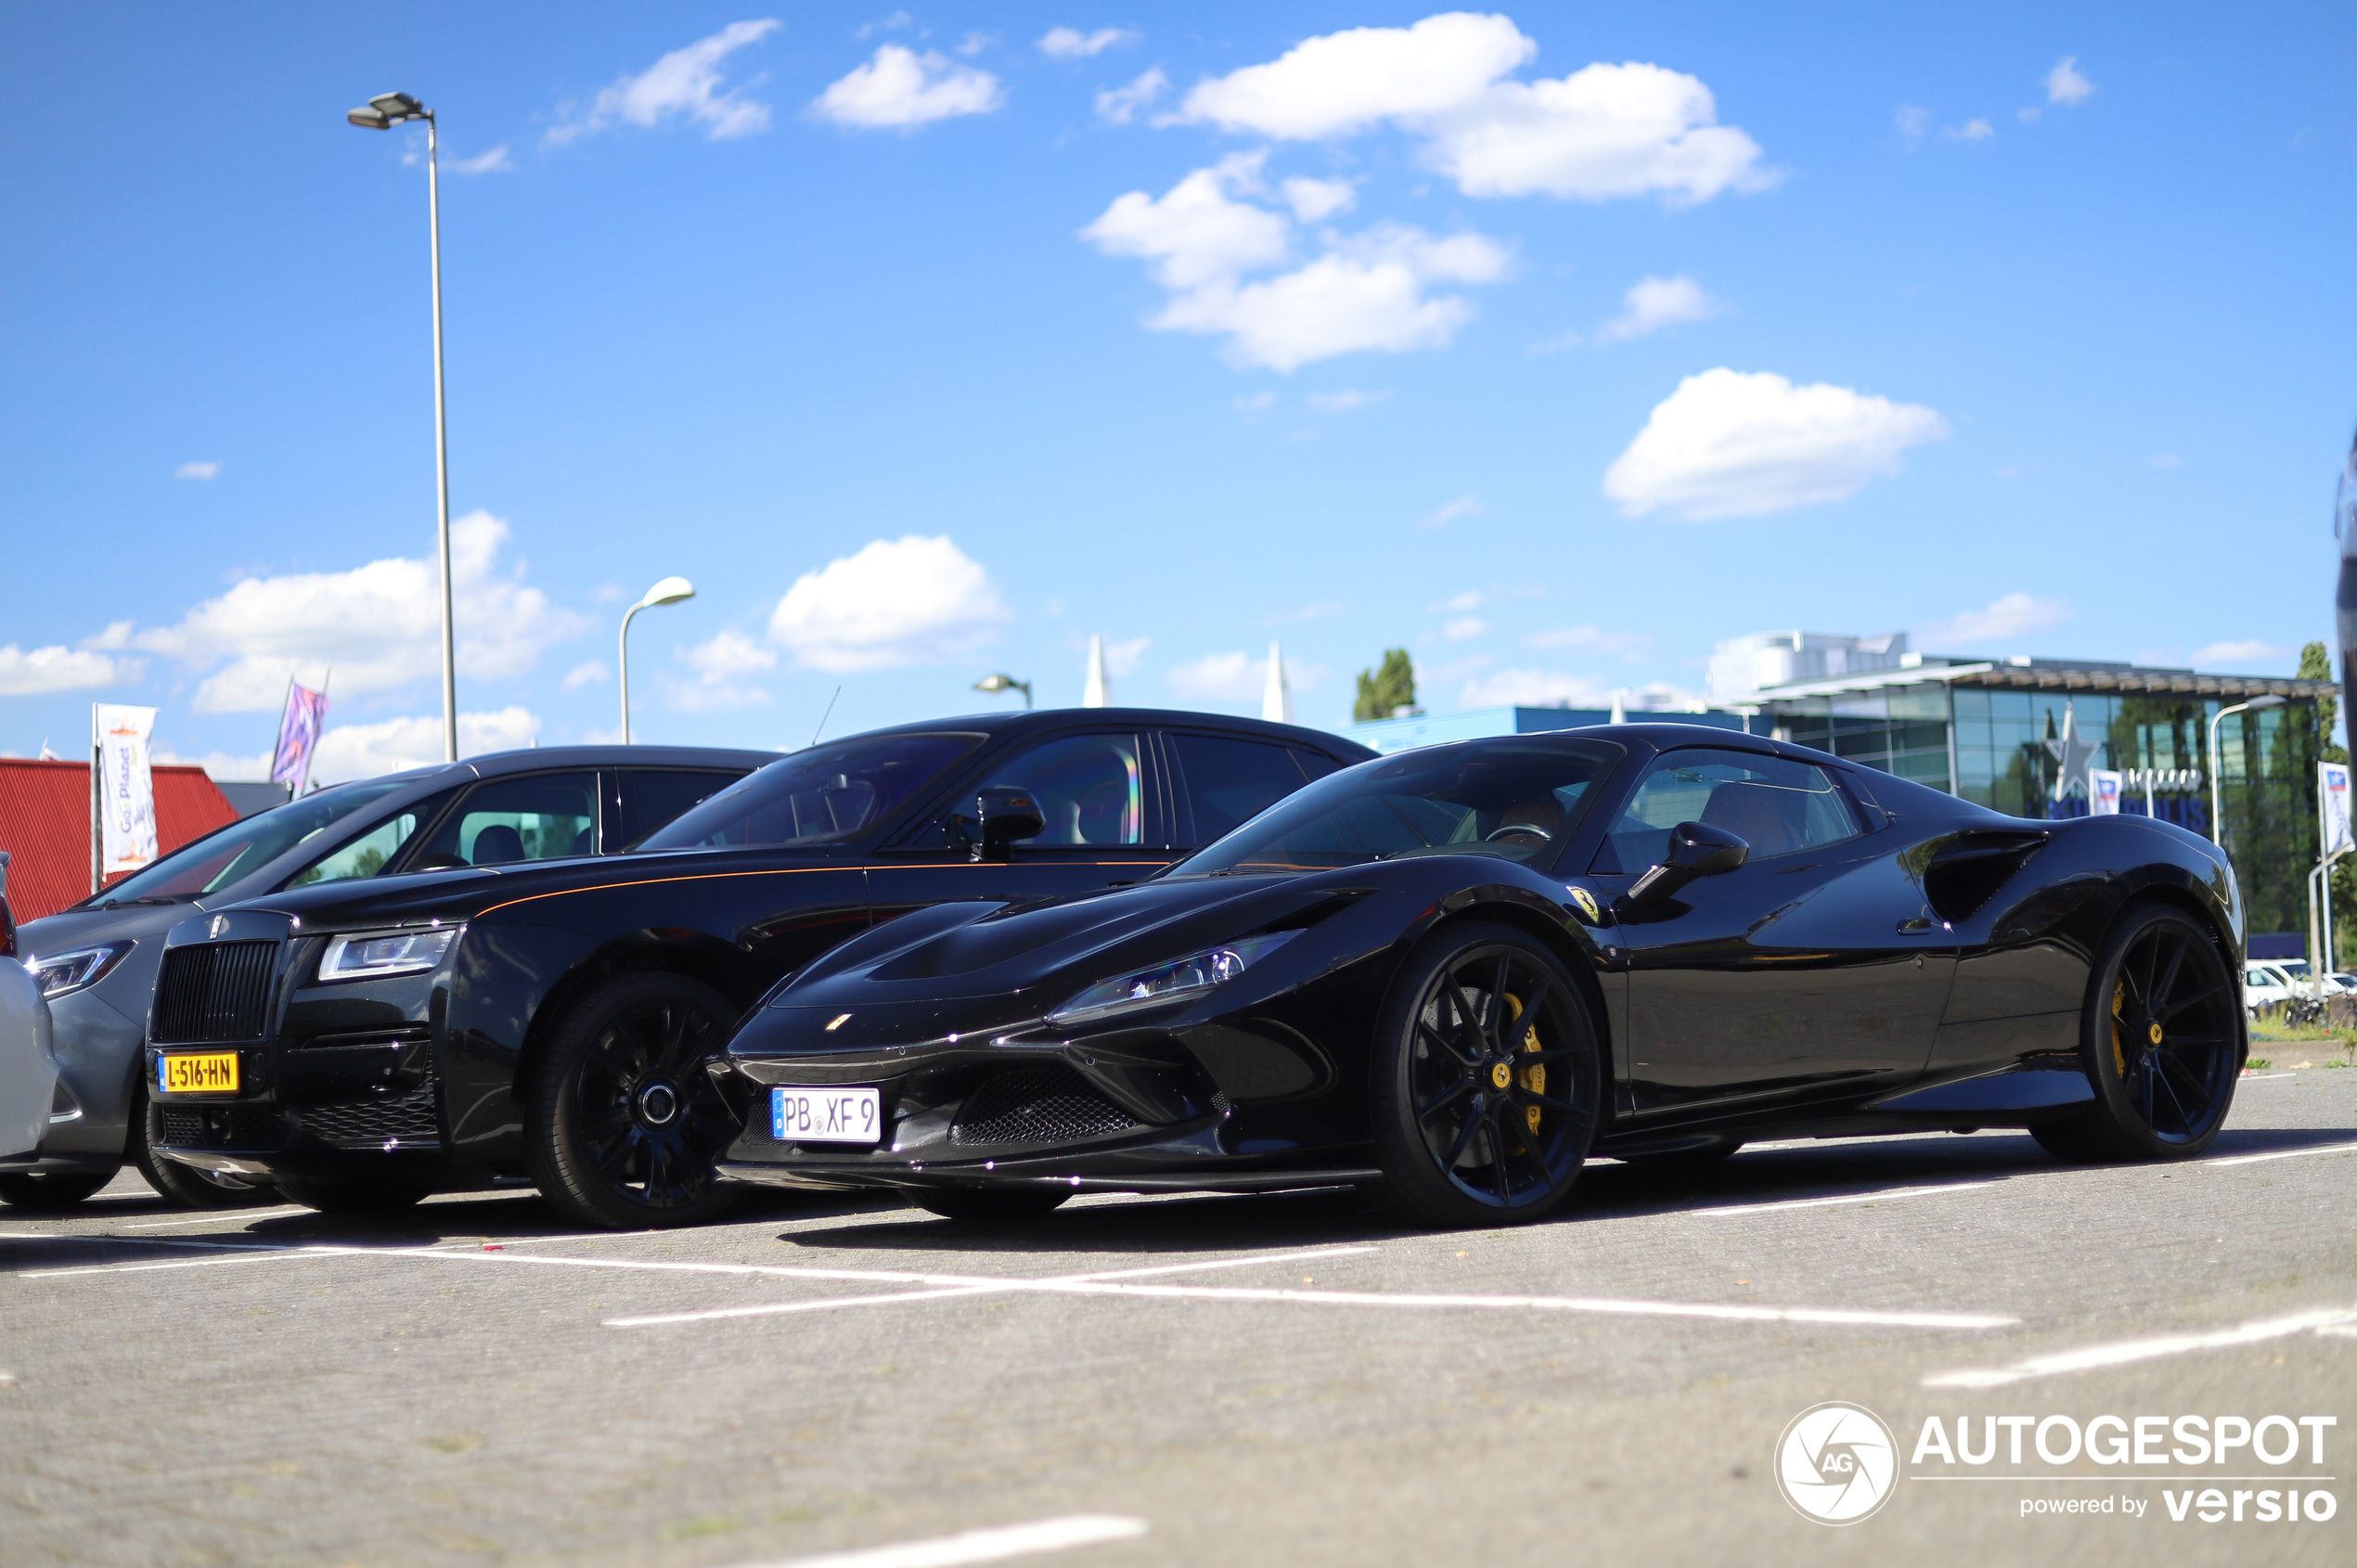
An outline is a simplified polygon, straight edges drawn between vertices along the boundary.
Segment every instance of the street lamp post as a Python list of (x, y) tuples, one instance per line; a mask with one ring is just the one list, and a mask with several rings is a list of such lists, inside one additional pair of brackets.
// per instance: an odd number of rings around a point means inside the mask
[(441, 278), (439, 258), (438, 183), (438, 148), (435, 115), (410, 94), (388, 92), (372, 97), (367, 106), (347, 111), (347, 121), (357, 126), (382, 131), (407, 121), (424, 120), (428, 131), (430, 243), (431, 265), (431, 296), (441, 605), (443, 696), (445, 762), (457, 760), (452, 564), (446, 453)]
[(2286, 700), (2283, 696), (2270, 694), (2255, 697), (2246, 702), (2222, 708), (2210, 719), (2209, 726), (2209, 757), (2212, 801), (2211, 828), (2212, 842), (2223, 847), (2220, 781), (2220, 762), (2218, 743), (2218, 726), (2224, 718), (2236, 713), (2264, 711), (2283, 706)]
[(1033, 687), (1031, 682), (1018, 680), (1003, 673), (994, 673), (974, 683), (972, 689), (993, 695), (999, 694), (1011, 689), (1018, 690), (1023, 694), (1027, 711), (1033, 708)]
[(693, 598), (696, 591), (686, 578), (674, 575), (661, 580), (649, 589), (640, 600), (627, 610), (622, 621), (618, 657), (623, 744), (631, 744), (631, 726), (627, 673), (627, 634), (632, 618), (642, 609), (676, 603)]

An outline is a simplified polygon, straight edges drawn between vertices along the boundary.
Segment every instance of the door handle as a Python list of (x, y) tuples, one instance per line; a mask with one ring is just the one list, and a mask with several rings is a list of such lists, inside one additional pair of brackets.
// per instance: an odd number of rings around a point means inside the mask
[(1919, 934), (1928, 932), (1934, 929), (1934, 921), (1928, 918), (1921, 917), (1900, 921), (1897, 927), (1899, 932), (1904, 934)]

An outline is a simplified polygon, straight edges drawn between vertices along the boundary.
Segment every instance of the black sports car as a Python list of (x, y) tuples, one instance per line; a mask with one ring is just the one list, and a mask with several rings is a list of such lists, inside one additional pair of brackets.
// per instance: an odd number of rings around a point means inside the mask
[(687, 1223), (715, 1215), (734, 1195), (712, 1166), (737, 1126), (704, 1066), (735, 1021), (784, 974), (875, 923), (948, 899), (1032, 900), (1150, 876), (1313, 779), (1372, 754), (1349, 741), (1285, 725), (1168, 711), (1101, 709), (985, 715), (871, 732), (796, 752), (713, 793), (617, 856), (537, 861), (484, 853), (492, 840), (571, 842), (578, 825), (556, 804), (522, 795), (470, 817), (463, 802), (435, 832), (469, 868), (283, 890), (175, 926), (163, 951), (144, 1061), (156, 1152), (195, 1169), (268, 1179), (292, 1200), (336, 1210), (391, 1206), (501, 1173), (527, 1174), (572, 1218), (617, 1227)]
[(959, 902), (910, 915), (836, 948), (775, 990), (728, 1046), (728, 1091), (746, 1121), (722, 1168), (735, 1177), (792, 1186), (890, 1186), (946, 1215), (1018, 1216), (1089, 1189), (1252, 1189), (1358, 1182), (1404, 1219), (1448, 1226), (1538, 1217), (1564, 1199), (1589, 1156), (1708, 1161), (1758, 1137), (2023, 1125), (2065, 1159), (2171, 1157), (2204, 1149), (2224, 1118), (2248, 1047), (2235, 985), (2243, 918), (2231, 866), (2213, 844), (2137, 816), (2029, 822), (1797, 746), (1676, 724), (1638, 724), (1436, 746), (1363, 764), (1313, 785), (1142, 886), (1044, 902)]

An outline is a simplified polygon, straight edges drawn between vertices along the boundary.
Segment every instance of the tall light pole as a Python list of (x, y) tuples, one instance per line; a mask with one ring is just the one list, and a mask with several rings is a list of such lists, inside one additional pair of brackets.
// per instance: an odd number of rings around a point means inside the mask
[(2214, 842), (2223, 847), (2219, 765), (2218, 726), (2224, 718), (2236, 713), (2264, 711), (2284, 706), (2286, 700), (2283, 696), (2270, 694), (2256, 697), (2246, 702), (2222, 708), (2210, 719), (2209, 726), (2209, 756), (2212, 800), (2211, 834)]
[(643, 609), (677, 603), (694, 598), (695, 591), (688, 579), (674, 575), (661, 580), (649, 589), (642, 598), (626, 610), (621, 624), (618, 658), (623, 744), (631, 744), (631, 728), (627, 670), (627, 634), (632, 618)]
[(995, 696), (1011, 689), (1018, 690), (1023, 694), (1027, 711), (1033, 707), (1033, 686), (1031, 682), (1018, 680), (1003, 673), (994, 673), (974, 683), (972, 689)]
[(354, 125), (381, 131), (411, 120), (424, 120), (428, 129), (430, 238), (434, 383), (434, 406), (439, 527), (444, 723), (446, 761), (456, 762), (458, 756), (455, 678), (452, 562), (446, 453), (441, 276), (439, 261), (437, 135), (434, 114), (412, 96), (403, 93), (384, 93), (372, 97), (367, 106), (348, 111), (347, 120)]

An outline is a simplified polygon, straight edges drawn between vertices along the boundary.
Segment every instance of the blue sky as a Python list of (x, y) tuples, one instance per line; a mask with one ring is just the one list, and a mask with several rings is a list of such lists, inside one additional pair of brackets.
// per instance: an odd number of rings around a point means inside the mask
[(470, 745), (601, 739), (615, 729), (614, 626), (654, 578), (685, 573), (700, 597), (638, 618), (631, 667), (639, 739), (790, 746), (861, 727), (989, 706), (971, 682), (1001, 668), (1076, 703), (1089, 635), (1106, 639), (1118, 700), (1256, 713), (1269, 643), (1280, 640), (1304, 722), (1346, 723), (1353, 674), (1396, 644), (1414, 652), (1425, 706), (1698, 695), (1713, 642), (1756, 630), (1907, 631), (1929, 652), (2067, 655), (2286, 673), (2300, 641), (2329, 635), (2331, 487), (2357, 417), (2351, 304), (2357, 22), (2344, 7), (1523, 6), (1487, 15), (1370, 4), (1174, 7), (352, 7), (14, 6), (0, 14), (6, 444), (0, 483), (12, 589), (0, 620), (0, 751), (76, 750), (92, 700), (156, 704), (160, 750), (250, 773), (268, 745), (286, 676), (331, 675), (330, 776), (439, 754), (423, 133), (353, 129), (343, 109), (397, 87), (441, 114), (453, 512), (459, 516), (460, 703)]

